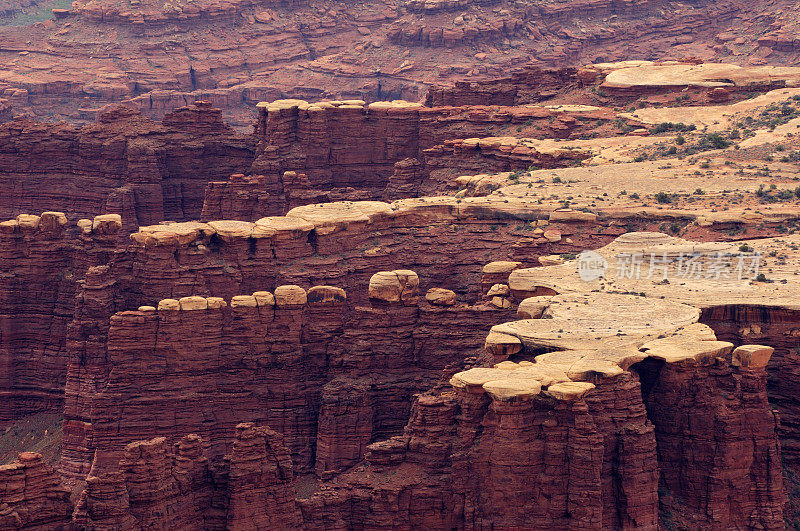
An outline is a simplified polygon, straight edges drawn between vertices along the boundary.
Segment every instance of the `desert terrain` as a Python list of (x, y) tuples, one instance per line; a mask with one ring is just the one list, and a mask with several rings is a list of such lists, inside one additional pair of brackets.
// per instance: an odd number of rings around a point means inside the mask
[(226, 1), (79, 0), (68, 5), (33, 0), (0, 4), (0, 435), (0, 528), (49, 530), (230, 529), (784, 529), (800, 527), (800, 55), (793, 6), (787, 2), (545, 2), (436, 0), (353, 4)]

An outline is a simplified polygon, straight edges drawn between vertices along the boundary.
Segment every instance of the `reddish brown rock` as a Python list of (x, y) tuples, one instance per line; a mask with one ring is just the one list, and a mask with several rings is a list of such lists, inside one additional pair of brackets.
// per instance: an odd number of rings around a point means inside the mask
[(76, 290), (83, 271), (90, 265), (105, 262), (116, 244), (119, 226), (115, 220), (87, 220), (83, 230), (61, 212), (44, 212), (41, 216), (21, 215), (16, 219), (0, 223), (0, 259), (3, 264), (3, 280), (0, 284), (0, 299), (3, 309), (0, 315), (0, 364), (5, 370), (0, 371), (0, 424), (5, 424), (35, 412), (46, 411), (59, 412), (63, 406), (63, 389), (65, 382), (67, 359), (64, 340), (75, 303)]
[(191, 106), (180, 109), (166, 117), (163, 125), (151, 121), (125, 107), (115, 107), (100, 115), (97, 123), (83, 127), (61, 124), (40, 123), (25, 119), (8, 122), (0, 128), (0, 191), (4, 198), (0, 210), (0, 217), (10, 217), (26, 211), (61, 210), (71, 219), (93, 216), (105, 212), (122, 214), (129, 230), (135, 230), (137, 225), (169, 220), (197, 219), (200, 215), (206, 183), (246, 169), (252, 160), (252, 142), (248, 137), (234, 133), (221, 119), (219, 109)]
[(12, 463), (0, 466), (0, 527), (7, 529), (61, 529), (69, 524), (73, 508), (70, 498), (70, 491), (61, 485), (55, 470), (43, 462), (41, 454), (33, 452), (24, 452), (19, 454), (18, 459)]
[(300, 514), (294, 498), (292, 467), (291, 460), (279, 434), (269, 429), (244, 423), (237, 426), (230, 454), (210, 464), (204, 456), (204, 441), (194, 433), (183, 437), (170, 450), (163, 437), (130, 443), (118, 463), (108, 462), (103, 466), (115, 471), (90, 476), (73, 516), (72, 525), (77, 529), (136, 529), (149, 528), (198, 529), (215, 528), (262, 529), (266, 527), (298, 528)]
[(236, 436), (231, 454), (225, 457), (228, 467), (228, 501), (226, 526), (230, 529), (265, 529), (269, 528), (294, 529), (301, 528), (300, 512), (296, 504), (293, 482), (293, 470), (291, 458), (288, 451), (282, 444), (282, 436), (273, 430), (244, 423), (236, 426)]
[(454, 87), (442, 86), (435, 86), (427, 93), (426, 106), (494, 105), (517, 105), (537, 102), (547, 98), (555, 90), (563, 90), (565, 86), (577, 87), (581, 85), (585, 76), (579, 76), (576, 68), (548, 68), (530, 67), (512, 73), (510, 77), (490, 81), (470, 82), (464, 81), (455, 83)]

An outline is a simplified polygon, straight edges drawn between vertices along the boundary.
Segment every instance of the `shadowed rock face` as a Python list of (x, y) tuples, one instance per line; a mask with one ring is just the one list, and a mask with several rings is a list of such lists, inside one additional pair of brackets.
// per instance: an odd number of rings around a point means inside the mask
[(139, 225), (171, 220), (198, 219), (201, 213), (206, 182), (247, 170), (252, 159), (253, 143), (252, 138), (234, 133), (221, 119), (219, 110), (200, 105), (182, 108), (164, 118), (163, 125), (142, 117), (138, 112), (122, 107), (114, 107), (101, 115), (96, 124), (80, 127), (64, 124), (45, 124), (26, 119), (14, 120), (0, 126), (0, 191), (4, 199), (0, 205), (0, 217), (7, 218), (25, 212), (48, 210), (64, 211), (71, 220), (106, 213), (122, 214), (129, 232)]
[(232, 529), (299, 528), (300, 514), (294, 499), (292, 463), (280, 434), (270, 429), (240, 422), (236, 427), (231, 452), (220, 462), (212, 466), (203, 455), (203, 440), (194, 433), (183, 437), (170, 448), (163, 437), (134, 442), (126, 446), (122, 457), (115, 465), (119, 471), (101, 473), (93, 470), (87, 479), (87, 485), (76, 506), (72, 522), (82, 529), (114, 526), (121, 529), (138, 529), (149, 526), (188, 529), (226, 528)]

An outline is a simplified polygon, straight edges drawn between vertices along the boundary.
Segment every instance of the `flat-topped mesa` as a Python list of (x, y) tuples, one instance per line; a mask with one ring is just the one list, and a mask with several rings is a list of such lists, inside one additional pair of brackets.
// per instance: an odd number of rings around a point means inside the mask
[[(752, 467), (762, 462), (763, 455), (778, 456), (777, 423), (766, 395), (766, 368), (774, 348), (761, 345), (743, 345), (735, 348), (733, 343), (718, 340), (712, 328), (699, 322), (701, 310), (688, 304), (636, 294), (602, 293), (587, 282), (582, 294), (575, 290), (564, 294), (527, 298), (520, 303), (519, 314), (529, 318), (494, 326), (486, 340), (487, 361), (494, 366), (474, 368), (454, 375), (450, 382), (465, 402), (475, 400), (469, 396), (485, 396), (494, 410), (508, 412), (520, 407), (557, 410), (560, 402), (589, 403), (594, 396), (616, 391), (623, 382), (634, 381), (641, 390), (640, 404), (645, 405), (659, 445), (651, 441), (650, 452), (658, 454), (658, 467), (676, 503), (683, 503), (696, 518), (734, 527), (757, 520), (767, 527), (779, 524), (782, 484), (777, 464), (767, 466), (757, 479), (751, 476)], [(712, 478), (731, 473), (748, 487), (736, 495), (742, 513), (730, 511), (726, 501), (729, 493)], [(698, 453), (684, 455), (680, 450), (721, 432), (727, 433), (710, 454)], [(713, 463), (720, 452), (732, 461), (723, 474)], [(699, 429), (702, 419), (717, 418), (726, 417), (725, 428), (709, 425)], [(622, 242), (652, 244), (644, 233), (639, 237), (629, 237)], [(686, 476), (694, 478), (691, 493), (684, 488)], [(716, 507), (713, 517), (706, 516), (706, 503)], [(541, 269), (541, 278), (548, 277), (547, 270), (562, 266)], [(697, 502), (698, 491), (707, 502)]]
[(628, 94), (637, 94), (667, 92), (685, 88), (694, 88), (707, 89), (713, 100), (715, 90), (722, 88), (729, 92), (749, 92), (755, 90), (768, 90), (789, 86), (797, 86), (800, 81), (800, 68), (768, 66), (742, 66), (718, 63), (689, 64), (685, 63), (659, 64), (649, 61), (639, 61), (634, 64), (630, 62), (594, 64), (594, 68), (607, 74), (601, 88), (611, 93)]
[(555, 90), (562, 90), (566, 87), (579, 87), (585, 82), (592, 82), (595, 78), (580, 75), (580, 71), (574, 67), (558, 68), (527, 67), (511, 73), (510, 77), (475, 82), (465, 81), (458, 81), (452, 86), (433, 86), (427, 93), (426, 102), (427, 106), (496, 105), (517, 105), (537, 102), (547, 98), (547, 94), (551, 93)]
[[(360, 100), (309, 103), (303, 100), (280, 100), (258, 103), (259, 116), (255, 135), (259, 142), (258, 153), (250, 169), (254, 174), (263, 174), (271, 184), (287, 171), (295, 171), (308, 176), (307, 188), (318, 193), (327, 192), (337, 195), (355, 191), (372, 199), (392, 199), (440, 191), (445, 179), (429, 177), (430, 172), (441, 172), (447, 167), (468, 171), (492, 170), (497, 171), (526, 169), (532, 165), (539, 167), (568, 166), (589, 156), (582, 151), (562, 149), (553, 142), (499, 136), (512, 124), (525, 124), (536, 138), (568, 138), (616, 119), (616, 113), (611, 109), (595, 107), (576, 108), (551, 106), (428, 107), (404, 101), (379, 101), (366, 105)], [(230, 186), (230, 195), (224, 196), (218, 186), (208, 201), (212, 205), (217, 201), (232, 201), (235, 187)]]
[[(270, 291), (263, 290), (228, 298), (196, 295), (163, 299), (151, 305), (140, 305), (137, 310), (118, 312), (111, 316), (108, 337), (108, 364), (100, 372), (107, 372), (113, 367), (107, 380), (98, 382), (108, 398), (93, 394), (81, 398), (93, 401), (97, 415), (86, 415), (92, 434), (91, 446), (95, 457), (92, 472), (98, 474), (108, 472), (107, 466), (119, 458), (123, 447), (135, 438), (157, 436), (165, 425), (149, 423), (146, 418), (154, 403), (175, 417), (168, 427), (169, 436), (176, 436), (196, 432), (210, 443), (212, 456), (219, 458), (230, 442), (230, 433), (221, 436), (242, 420), (270, 421), (282, 426), (292, 425), (285, 432), (299, 467), (308, 467), (316, 434), (315, 412), (305, 406), (313, 402), (324, 382), (325, 353), (334, 346), (342, 330), (347, 298), (345, 291), (338, 287), (322, 285), (307, 289), (294, 285), (281, 285)], [(81, 469), (82, 450), (77, 443), (79, 433), (86, 430), (72, 422), (70, 410), (64, 425), (67, 442), (61, 456), (68, 470)], [(169, 381), (168, 390), (143, 401), (133, 390), (146, 388), (157, 380)], [(214, 426), (207, 425), (203, 411), (215, 411), (218, 417)], [(277, 366), (267, 378), (261, 372), (265, 366)], [(107, 414), (118, 418), (112, 424)]]
[(5, 236), (15, 236), (13, 237), (38, 235), (46, 239), (56, 239), (64, 236), (68, 222), (66, 215), (61, 212), (44, 212), (40, 215), (26, 214), (21, 214), (12, 219), (0, 222), (0, 237)]
[(297, 171), (308, 176), (310, 190), (325, 191), (361, 190), (371, 194), (370, 199), (381, 198), (396, 161), (419, 156), (419, 104), (401, 101), (366, 103), (361, 100), (346, 100), (311, 103), (301, 100), (280, 100), (273, 102), (262, 102), (257, 105), (259, 114), (256, 126), (256, 137), (259, 142), (258, 152), (250, 171), (259, 174), (281, 176), (287, 171)]
[(280, 128), (287, 119), (302, 117), (320, 120), (335, 116), (352, 116), (373, 114), (390, 116), (408, 114), (415, 115), (422, 104), (400, 100), (375, 102), (368, 105), (362, 100), (338, 100), (315, 102), (311, 103), (305, 100), (293, 99), (283, 99), (270, 102), (261, 102), (256, 105), (259, 114), (257, 129), (257, 135), (268, 136), (274, 131), (273, 127)]
[(17, 236), (38, 234), (49, 239), (59, 238), (63, 236), (67, 222), (67, 217), (61, 212), (43, 212), (41, 216), (29, 214), (21, 214), (12, 219), (0, 222), (0, 235), (8, 235)]
[[(371, 484), (386, 486), (405, 463), (414, 463), (420, 472), (404, 488), (422, 485), (442, 493), (441, 513), (427, 514), (428, 521), (450, 525), (517, 527), (655, 528), (659, 519), (659, 489), (663, 486), (694, 520), (726, 528), (757, 524), (766, 528), (781, 526), (782, 489), (775, 431), (776, 421), (766, 400), (764, 367), (772, 349), (752, 344), (733, 351), (732, 343), (717, 341), (712, 329), (697, 322), (700, 311), (685, 304), (630, 295), (591, 293), (552, 296), (543, 302), (542, 317), (494, 326), (486, 340), (490, 364), (457, 373), (449, 380), (454, 392), (420, 395), (403, 435), (371, 445), (367, 458), (376, 476)], [(345, 504), (364, 484), (358, 471), (337, 479), (337, 503)], [(400, 503), (388, 509), (371, 506), (371, 514), (382, 522), (412, 519), (414, 513)], [(452, 516), (452, 495), (473, 507), (468, 515)], [(307, 518), (313, 517), (321, 498), (301, 502)], [(725, 477), (746, 487), (732, 492)], [(737, 510), (730, 510), (728, 498), (735, 496)], [(691, 478), (692, 491), (685, 489), (687, 477)], [(681, 448), (704, 449), (687, 453)], [(716, 465), (722, 456), (727, 466)]]
[[(256, 221), (222, 220), (203, 222), (194, 221), (143, 226), (129, 237), (137, 244), (146, 247), (177, 244), (186, 245), (194, 241), (208, 238), (215, 234), (227, 243), (251, 239), (273, 239), (277, 241), (306, 238), (312, 230), (317, 238), (344, 231), (349, 233), (398, 227), (414, 227), (421, 223), (479, 223), (483, 220), (502, 220), (515, 219), (526, 221), (548, 218), (555, 213), (539, 205), (535, 200), (523, 198), (474, 197), (462, 198), (446, 196), (401, 199), (390, 203), (378, 201), (342, 201), (304, 205), (290, 209), (285, 216), (267, 216)], [(552, 221), (578, 221), (555, 215)], [(560, 239), (549, 234), (548, 240), (557, 244)], [(597, 216), (593, 216), (579, 221), (593, 221)]]
[(511, 137), (485, 137), (448, 140), (423, 151), (428, 177), (421, 188), (427, 192), (447, 190), (448, 186), (452, 187), (452, 175), (454, 170), (464, 173), (503, 172), (525, 171), (531, 167), (548, 168), (571, 166), (590, 157), (591, 153), (587, 150), (574, 147), (564, 147), (551, 140)]

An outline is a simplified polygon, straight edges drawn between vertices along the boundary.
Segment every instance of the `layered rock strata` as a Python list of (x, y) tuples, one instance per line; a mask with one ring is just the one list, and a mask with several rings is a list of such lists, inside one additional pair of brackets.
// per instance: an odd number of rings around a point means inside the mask
[(124, 454), (114, 466), (114, 471), (90, 475), (73, 515), (73, 525), (78, 529), (116, 528), (120, 529), (167, 528), (178, 529), (261, 529), (270, 528), (299, 529), (300, 515), (294, 499), (292, 462), (279, 434), (268, 428), (242, 423), (236, 426), (231, 451), (219, 463), (211, 464), (204, 454), (204, 441), (195, 434), (184, 436), (170, 448), (163, 437), (132, 442), (125, 447)]
[(63, 390), (66, 376), (67, 352), (65, 341), (68, 326), (72, 319), (76, 293), (82, 273), (90, 265), (107, 261), (109, 253), (115, 248), (121, 223), (119, 215), (103, 215), (71, 224), (62, 212), (44, 212), (40, 215), (21, 214), (14, 219), (0, 222), (0, 259), (4, 275), (0, 284), (0, 299), (3, 308), (0, 317), (0, 427), (34, 412), (60, 411), (63, 406)]
[[(756, 252), (742, 252), (738, 244), (691, 242), (655, 233), (634, 233), (618, 238), (613, 244), (598, 250), (599, 259), (609, 267), (604, 275), (582, 279), (576, 261), (541, 269), (518, 269), (509, 276), (509, 287), (519, 298), (545, 290), (565, 294), (592, 290), (640, 293), (648, 298), (664, 298), (691, 304), (703, 310), (699, 320), (715, 328), (719, 337), (740, 346), (733, 353), (731, 370), (735, 381), (720, 398), (700, 398), (718, 387), (718, 378), (729, 378), (727, 368), (708, 372), (703, 383), (690, 389), (682, 383), (686, 377), (682, 372), (652, 365), (642, 366), (643, 374), (651, 374), (649, 386), (661, 386), (652, 380), (654, 373), (665, 379), (660, 397), (645, 393), (649, 412), (653, 418), (663, 415), (670, 417), (683, 410), (687, 393), (706, 401), (715, 412), (704, 418), (715, 419), (713, 424), (698, 420), (690, 431), (722, 441), (722, 434), (736, 441), (746, 440), (753, 453), (752, 462), (742, 460), (745, 454), (738, 443), (717, 452), (718, 459), (702, 461), (707, 458), (696, 452), (691, 463), (677, 464), (674, 456), (688, 447), (677, 431), (689, 420), (688, 413), (679, 413), (685, 420), (656, 423), (660, 460), (669, 462), (661, 483), (674, 497), (672, 507), (676, 514), (684, 512), (684, 507), (692, 507), (697, 521), (730, 522), (752, 518), (761, 522), (777, 521), (782, 505), (764, 501), (779, 499), (778, 488), (772, 477), (779, 476), (781, 459), (791, 468), (796, 466), (797, 444), (797, 413), (789, 389), (795, 380), (792, 368), (796, 343), (796, 303), (790, 296), (797, 256), (773, 260), (759, 251), (772, 245), (772, 239), (754, 243)], [(729, 478), (743, 474), (754, 465), (769, 476), (762, 479), (768, 487), (767, 491), (757, 491)], [(752, 361), (764, 372), (755, 382), (749, 375), (737, 375), (737, 367)], [(781, 457), (772, 448), (771, 435), (765, 427), (770, 423), (781, 438)], [(688, 476), (693, 485), (705, 485), (705, 494), (699, 498), (685, 492)], [(746, 511), (738, 513), (723, 501), (733, 494)], [(767, 350), (744, 346), (750, 342), (772, 345)], [(780, 424), (767, 400), (767, 395), (780, 413)], [(731, 412), (733, 408), (749, 412), (745, 419)], [(767, 271), (771, 278), (757, 276), (759, 265)], [(541, 307), (542, 302), (532, 300), (525, 308)], [(769, 373), (769, 380), (763, 391), (760, 379)], [(641, 270), (635, 263), (641, 258)]]
[(4, 218), (25, 212), (47, 210), (64, 211), (69, 218), (91, 217), (103, 213), (122, 214), (129, 232), (138, 226), (169, 220), (198, 219), (201, 212), (206, 183), (246, 170), (252, 161), (253, 143), (250, 137), (237, 134), (221, 120), (220, 111), (201, 102), (166, 115), (163, 125), (149, 120), (129, 108), (116, 106), (101, 114), (95, 124), (82, 127), (35, 122), (29, 119), (13, 120), (0, 126), (0, 193), (4, 198), (0, 211)]
[(19, 454), (18, 459), (12, 463), (0, 466), (0, 527), (7, 529), (61, 529), (69, 524), (73, 507), (70, 501), (70, 491), (60, 484), (55, 470), (43, 462), (41, 454), (33, 452), (24, 452)]
[[(290, 170), (307, 175), (310, 189), (320, 191), (328, 190), (340, 195), (349, 190), (369, 193), (371, 199), (393, 198), (438, 190), (435, 185), (422, 186), (430, 170), (445, 166), (449, 169), (467, 172), (491, 169), (497, 171), (568, 165), (587, 156), (577, 151), (571, 153), (551, 145), (541, 146), (534, 141), (524, 142), (512, 137), (494, 138), (511, 126), (524, 124), (535, 138), (577, 136), (615, 117), (609, 109), (589, 108), (573, 111), (534, 106), (428, 107), (403, 101), (377, 102), (367, 105), (361, 100), (327, 101), (312, 103), (302, 100), (280, 100), (260, 103), (256, 134), (259, 141), (259, 152), (252, 166), (253, 173), (265, 175), (252, 181), (258, 191), (274, 195), (278, 205), (285, 201), (286, 185), (280, 177)], [(405, 175), (406, 183), (394, 183), (401, 178), (393, 173), (409, 165), (419, 166), (415, 173)], [(236, 187), (231, 182), (229, 194), (236, 194)]]
[[(463, 367), (464, 358), (478, 354), (485, 330), (509, 314), (487, 305), (431, 306), (419, 298), (419, 279), (414, 272), (376, 273), (368, 288), (372, 306), (349, 306), (345, 290), (330, 286), (314, 286), (307, 291), (298, 286), (287, 285), (229, 299), (195, 296), (161, 300), (157, 305), (117, 313), (111, 316), (103, 358), (94, 355), (82, 363), (75, 357), (68, 376), (62, 456), (63, 470), (77, 476), (90, 470), (98, 475), (118, 460), (125, 445), (136, 438), (197, 433), (205, 440), (210, 456), (218, 458), (230, 451), (232, 429), (241, 421), (268, 424), (281, 432), (297, 468), (325, 475), (348, 468), (361, 459), (369, 442), (396, 434), (406, 422), (411, 394), (435, 386), (445, 376)], [(414, 277), (413, 285), (399, 278)]]
[(324, 485), (319, 493), (300, 501), (307, 527), (317, 528), (338, 517), (347, 524), (388, 525), (392, 522), (433, 527), (499, 527), (657, 528), (660, 498), (673, 497), (696, 526), (781, 528), (783, 499), (775, 418), (766, 400), (765, 370), (772, 348), (759, 346), (734, 347), (731, 343), (717, 341), (711, 329), (698, 323), (699, 309), (680, 303), (645, 299), (631, 294), (573, 294), (547, 297), (542, 317), (497, 325), (487, 339), (487, 350), (495, 366), (472, 368), (451, 378), (452, 391), (420, 395), (403, 435), (371, 445), (365, 464)]

